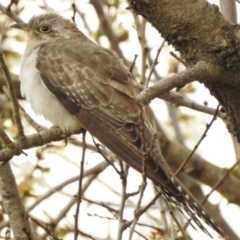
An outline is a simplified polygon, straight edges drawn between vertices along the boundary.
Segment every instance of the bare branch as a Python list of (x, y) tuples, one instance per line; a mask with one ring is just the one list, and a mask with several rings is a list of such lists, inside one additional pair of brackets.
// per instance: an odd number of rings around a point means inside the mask
[(125, 206), (126, 201), (128, 196), (126, 192), (127, 190), (127, 178), (128, 174), (129, 166), (125, 164), (123, 164), (123, 170), (122, 168), (123, 174), (121, 175), (124, 175), (121, 180), (122, 184), (122, 188), (120, 204), (118, 216), (118, 233), (117, 240), (122, 240), (122, 235), (124, 230), (123, 225), (124, 227), (124, 221), (123, 217)]
[(151, 100), (164, 94), (174, 88), (181, 88), (186, 85), (186, 84), (195, 80), (198, 79), (198, 81), (203, 81), (207, 79), (210, 75), (207, 65), (203, 62), (199, 62), (194, 66), (190, 68), (188, 68), (181, 72), (177, 74), (167, 77), (163, 79), (158, 83), (153, 86), (150, 87), (140, 93), (137, 97), (138, 100), (144, 105), (148, 104)]
[(2, 51), (1, 53), (0, 51), (0, 67), (2, 68), (2, 72), (3, 70), (5, 76), (6, 82), (8, 89), (9, 97), (11, 100), (13, 108), (13, 116), (15, 123), (17, 127), (17, 138), (21, 138), (21, 140), (23, 140), (24, 134), (23, 126), (22, 125), (19, 110), (18, 104), (14, 89), (10, 74), (4, 60)]
[(12, 9), (5, 8), (1, 3), (0, 5), (0, 11), (1, 11), (11, 18), (13, 20), (18, 23), (24, 23), (24, 21), (23, 21), (15, 14), (10, 10)]
[(0, 166), (0, 193), (4, 208), (5, 211), (8, 215), (11, 228), (13, 232), (14, 238), (16, 240), (29, 240), (33, 239), (33, 237), (30, 226), (28, 220), (28, 216), (25, 210), (19, 194), (17, 185), (9, 163), (6, 163), (4, 166)]
[(108, 18), (104, 12), (103, 10), (104, 2), (101, 0), (96, 1), (94, 0), (90, 0), (90, 2), (93, 6), (98, 16), (99, 22), (100, 20), (101, 27), (103, 31), (107, 37), (110, 43), (113, 50), (116, 51), (121, 58), (124, 59), (122, 52), (119, 47), (119, 41), (117, 37), (112, 28), (112, 26)]
[(82, 157), (80, 165), (79, 183), (78, 189), (77, 200), (77, 204), (75, 216), (75, 220), (74, 235), (74, 240), (77, 240), (78, 236), (78, 220), (79, 216), (80, 208), (82, 193), (82, 183), (84, 171), (84, 167), (85, 155), (87, 147), (85, 139), (86, 134), (85, 130), (82, 134)]
[(184, 170), (184, 168), (191, 158), (196, 151), (200, 144), (207, 135), (206, 135), (208, 131), (212, 125), (213, 123), (216, 119), (217, 114), (219, 109), (219, 105), (218, 105), (215, 113), (210, 123), (206, 125), (206, 128), (204, 132), (199, 140), (192, 151), (182, 163), (178, 169), (175, 173), (175, 176), (178, 176), (180, 172)]

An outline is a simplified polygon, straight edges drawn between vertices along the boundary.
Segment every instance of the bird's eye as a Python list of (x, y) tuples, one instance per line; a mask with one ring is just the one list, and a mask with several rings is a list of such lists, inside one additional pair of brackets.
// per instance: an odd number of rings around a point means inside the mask
[(43, 33), (47, 33), (50, 32), (51, 29), (49, 25), (42, 25), (39, 29), (39, 31)]

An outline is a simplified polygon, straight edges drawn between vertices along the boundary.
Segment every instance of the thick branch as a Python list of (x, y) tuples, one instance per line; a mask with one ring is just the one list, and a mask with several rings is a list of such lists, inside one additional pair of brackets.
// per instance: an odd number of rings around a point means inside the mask
[(90, 0), (90, 2), (93, 6), (98, 16), (98, 18), (100, 22), (101, 27), (104, 33), (107, 37), (111, 45), (112, 49), (114, 49), (123, 60), (124, 58), (122, 52), (119, 47), (119, 41), (114, 31), (113, 30), (111, 23), (106, 15), (103, 10), (104, 4), (105, 3), (101, 0), (96, 1), (94, 0)]
[(214, 95), (225, 109), (228, 115), (228, 121), (227, 125), (229, 130), (237, 137), (240, 143), (240, 113), (239, 109), (240, 101), (240, 66), (239, 62), (240, 54), (240, 26), (231, 24), (219, 11), (218, 7), (203, 0), (184, 0), (180, 1), (170, 0), (153, 0), (149, 1), (141, 0), (137, 1), (133, 0), (128, 0), (132, 9), (137, 13), (145, 17), (158, 30), (168, 43), (173, 45), (181, 54), (181, 58), (185, 63), (187, 67), (191, 67), (200, 61), (204, 61), (209, 67), (210, 77), (204, 80), (205, 86), (208, 87), (212, 95)]
[(63, 139), (61, 130), (58, 128), (52, 128), (48, 130), (44, 130), (38, 133), (27, 136), (26, 137), (28, 141), (23, 142), (15, 145), (15, 148), (11, 149), (4, 149), (0, 151), (0, 162), (5, 162), (10, 160), (13, 156), (18, 155), (22, 152), (18, 150), (21, 149), (27, 149), (39, 146), (41, 146), (48, 143), (52, 141), (58, 141), (62, 139)]
[(184, 87), (187, 83), (191, 82), (197, 79), (201, 82), (206, 81), (210, 76), (209, 69), (208, 71), (208, 66), (203, 62), (199, 62), (199, 63), (192, 67), (193, 68), (188, 68), (185, 70), (179, 73), (163, 79), (158, 83), (152, 86), (141, 92), (137, 98), (141, 103), (145, 105), (155, 98), (166, 93), (170, 90), (176, 87), (176, 88), (180, 88)]
[(26, 240), (33, 239), (30, 227), (28, 220), (28, 218), (21, 200), (15, 180), (14, 176), (10, 167), (9, 163), (7, 163), (3, 166), (0, 166), (0, 188), (1, 200), (2, 200), (5, 212), (8, 214), (10, 225), (13, 232), (14, 238), (16, 240)]

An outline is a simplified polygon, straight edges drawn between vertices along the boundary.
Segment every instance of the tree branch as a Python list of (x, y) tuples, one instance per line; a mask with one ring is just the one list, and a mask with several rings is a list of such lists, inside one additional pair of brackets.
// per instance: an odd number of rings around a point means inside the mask
[(9, 163), (7, 163), (3, 166), (0, 166), (0, 193), (4, 208), (4, 209), (7, 214), (9, 218), (10, 225), (13, 232), (14, 238), (16, 240), (32, 240), (33, 236), (31, 230), (28, 220), (28, 216), (25, 210), (19, 194), (17, 185)]
[(180, 88), (184, 87), (187, 83), (191, 82), (197, 79), (201, 82), (206, 81), (210, 76), (209, 69), (208, 71), (208, 66), (203, 62), (199, 62), (199, 63), (190, 68), (188, 68), (185, 70), (177, 74), (167, 77), (163, 79), (158, 83), (142, 91), (137, 97), (138, 100), (144, 105), (148, 104), (150, 101), (157, 97), (167, 93), (168, 92), (172, 89), (175, 88)]

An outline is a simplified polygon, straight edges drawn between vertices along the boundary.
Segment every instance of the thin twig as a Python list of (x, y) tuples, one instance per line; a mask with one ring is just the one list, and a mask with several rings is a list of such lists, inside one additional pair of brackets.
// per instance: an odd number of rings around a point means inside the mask
[(140, 120), (142, 128), (142, 144), (141, 148), (142, 152), (142, 182), (140, 186), (139, 197), (134, 213), (134, 217), (132, 225), (130, 231), (129, 236), (129, 240), (131, 240), (134, 232), (135, 231), (135, 227), (140, 217), (139, 213), (141, 206), (142, 201), (144, 193), (145, 190), (147, 185), (146, 176), (146, 164), (147, 156), (149, 153), (149, 152), (147, 153), (146, 142), (144, 128), (145, 130), (145, 126), (142, 108), (143, 106), (140, 105)]
[(47, 226), (44, 226), (46, 225), (40, 222), (40, 221), (35, 218), (31, 216), (30, 217), (31, 221), (35, 223), (35, 224), (43, 229), (44, 229), (44, 230), (48, 235), (52, 237), (52, 239), (57, 240), (61, 240), (55, 236), (50, 230)]
[(41, 125), (40, 125), (29, 116), (29, 114), (27, 114), (24, 108), (19, 104), (19, 107), (28, 123), (38, 132), (42, 131), (43, 130), (47, 130), (47, 128)]
[(104, 10), (104, 6), (105, 4), (103, 0), (90, 0), (89, 2), (92, 4), (95, 10), (97, 15), (100, 22), (100, 25), (103, 31), (110, 43), (112, 48), (120, 57), (120, 58), (125, 59), (119, 46), (119, 40), (112, 26), (113, 26), (109, 18), (105, 13)]
[(177, 225), (182, 234), (184, 239), (186, 240), (190, 240), (188, 236), (186, 235), (185, 231), (182, 227), (178, 220), (175, 216), (171, 210), (170, 213), (170, 214), (174, 220), (174, 221)]
[(127, 198), (138, 195), (140, 191), (140, 187), (139, 185), (139, 189), (136, 191), (129, 193), (127, 193)]
[(24, 23), (24, 21), (23, 21), (15, 14), (11, 11), (12, 10), (5, 7), (1, 4), (0, 5), (0, 11), (1, 11), (7, 15), (9, 17), (15, 21), (15, 22), (20, 23)]
[(171, 103), (167, 102), (164, 104), (166, 104), (169, 117), (171, 121), (172, 126), (174, 130), (176, 141), (177, 141), (184, 146), (185, 145), (184, 143), (184, 139), (180, 126), (179, 116), (178, 118), (177, 114), (177, 109), (175, 108), (174, 107)]
[(47, 2), (47, 0), (42, 0), (43, 4), (45, 5), (43, 6), (44, 10), (50, 11), (54, 11), (54, 9), (49, 6)]
[(158, 227), (153, 226), (148, 224), (142, 223), (138, 223), (139, 226), (142, 226), (150, 228), (155, 230), (161, 233), (165, 232), (164, 231), (164, 230)]
[[(10, 165), (11, 164), (7, 163), (3, 166), (0, 166), (0, 195), (4, 208), (5, 213), (8, 215), (10, 226), (14, 236), (14, 239), (18, 239), (29, 240), (29, 236), (33, 239), (32, 237), (31, 228), (29, 223), (28, 216), (26, 213), (21, 197), (18, 190), (17, 184)], [(25, 231), (22, 230), (25, 229)]]
[[(162, 192), (158, 192), (154, 198), (144, 207), (138, 211), (138, 215), (139, 217), (144, 213), (154, 204), (155, 204), (155, 202), (162, 194)], [(124, 226), (124, 228), (127, 228), (132, 225), (133, 221), (134, 220), (127, 222)]]
[[(60, 221), (62, 221), (62, 219), (66, 217), (67, 214), (73, 206), (77, 201), (77, 196), (73, 196), (75, 197), (71, 199), (68, 204), (64, 205), (64, 208), (61, 210), (59, 214), (55, 219), (51, 221), (50, 225), (53, 226), (57, 226)], [(82, 190), (82, 194), (87, 190), (90, 185), (91, 184), (93, 183), (99, 173), (94, 173), (90, 175), (83, 185)], [(42, 239), (44, 239), (48, 236), (42, 236)], [(79, 180), (79, 177), (78, 178)]]
[(124, 175), (121, 180), (122, 182), (122, 190), (120, 204), (118, 216), (118, 231), (117, 240), (122, 240), (122, 235), (124, 230), (123, 225), (124, 227), (124, 221), (123, 217), (125, 206), (126, 201), (128, 196), (127, 195), (126, 190), (127, 192), (127, 179), (129, 167), (127, 164), (122, 165), (124, 166), (122, 170), (122, 175)]
[(78, 233), (93, 240), (97, 240), (95, 238), (88, 234), (80, 230), (78, 230)]
[(116, 220), (115, 216), (114, 218), (112, 217), (103, 216), (99, 214), (95, 213), (94, 214), (88, 213), (87, 214), (88, 216), (93, 217), (97, 217), (102, 219), (111, 220)]
[(3, 128), (0, 128), (0, 140), (3, 144), (4, 146), (1, 147), (2, 149), (5, 145), (7, 147), (13, 145), (14, 147), (14, 144), (10, 139), (6, 133), (1, 129)]
[(12, 6), (13, 5), (15, 0), (11, 0), (8, 6), (7, 5), (7, 10), (10, 11)]
[(12, 102), (13, 108), (13, 116), (15, 123), (17, 127), (17, 137), (22, 137), (24, 136), (24, 132), (23, 127), (21, 121), (19, 110), (18, 103), (15, 93), (14, 87), (11, 78), (10, 74), (4, 60), (2, 51), (1, 53), (0, 51), (0, 66), (2, 69), (5, 76), (6, 82), (8, 88), (9, 94), (9, 96)]
[[(28, 212), (35, 208), (36, 206), (49, 197), (53, 194), (70, 184), (78, 180), (79, 180), (79, 175), (76, 176), (71, 178), (54, 187), (49, 191), (40, 197), (36, 199), (34, 203), (30, 206), (27, 209)], [(88, 170), (84, 171), (84, 173), (83, 178), (87, 177), (93, 174), (98, 174), (108, 167), (108, 163), (105, 162), (105, 160), (94, 167)]]
[(175, 54), (174, 52), (170, 51), (170, 55), (174, 57), (177, 61), (181, 63), (185, 66), (186, 66), (186, 62), (182, 61), (184, 60), (182, 59)]
[(147, 240), (149, 239), (143, 235), (143, 234), (136, 230), (134, 230), (134, 232), (144, 239)]
[[(212, 115), (214, 115), (216, 111), (216, 109), (212, 108), (202, 104), (197, 103), (178, 92), (172, 91), (170, 91), (156, 98), (162, 99), (168, 101), (174, 105), (174, 107), (178, 107), (181, 106), (201, 112)], [(224, 120), (226, 119), (227, 114), (220, 111), (219, 110), (217, 116)], [(141, 92), (142, 91), (144, 90), (144, 86), (140, 84), (138, 84), (138, 88)]]
[(163, 40), (163, 41), (159, 48), (158, 48), (156, 56), (153, 62), (150, 70), (149, 75), (147, 78), (146, 82), (145, 83), (145, 88), (147, 88), (149, 83), (151, 79), (151, 77), (157, 64), (158, 64), (158, 59), (161, 51), (165, 43), (165, 40)]
[(72, 3), (72, 6), (71, 4), (73, 11), (73, 15), (71, 19), (72, 19), (73, 23), (75, 23), (76, 7), (74, 3)]
[(207, 133), (210, 128), (215, 120), (216, 120), (218, 112), (220, 106), (219, 103), (216, 109), (215, 113), (210, 123), (206, 125), (206, 128), (201, 137), (197, 143), (194, 148), (189, 155), (182, 163), (178, 169), (175, 173), (175, 177), (176, 175), (177, 177), (184, 168), (191, 158), (196, 151), (200, 144), (207, 135)]
[(93, 141), (95, 145), (96, 146), (98, 151), (104, 158), (114, 169), (119, 175), (122, 179), (123, 176), (120, 174), (122, 174), (115, 166), (112, 161), (109, 160), (105, 155), (100, 148), (100, 144), (96, 142), (94, 137), (92, 136)]
[(140, 42), (142, 58), (141, 63), (141, 77), (140, 82), (141, 84), (145, 84), (146, 72), (146, 61), (148, 49), (146, 46), (146, 40), (145, 36), (146, 26), (146, 19), (144, 18), (142, 18), (141, 28), (140, 29), (139, 42)]
[[(161, 227), (164, 229), (161, 232), (165, 237), (170, 239), (170, 234), (172, 234), (173, 227), (172, 221), (171, 223), (171, 227), (170, 224), (168, 222), (166, 214), (168, 212), (165, 207), (169, 210), (169, 206), (166, 199), (164, 198), (159, 198), (157, 203), (159, 204), (160, 213), (161, 223), (162, 221)], [(155, 192), (157, 192), (160, 190), (155, 186), (154, 185)], [(171, 205), (170, 206), (171, 208)]]
[(82, 192), (82, 183), (84, 171), (84, 163), (86, 150), (87, 148), (85, 136), (86, 136), (86, 132), (85, 130), (82, 134), (82, 157), (80, 165), (79, 185), (79, 186), (77, 198), (77, 201), (75, 217), (74, 237), (74, 240), (77, 240), (78, 236), (78, 223), (80, 208)]
[(136, 53), (134, 56), (134, 59), (129, 70), (130, 73), (132, 73), (134, 67), (136, 62), (136, 60), (138, 56)]
[[(200, 104), (186, 97), (180, 93), (172, 91), (171, 91), (166, 94), (160, 96), (159, 98), (170, 102), (175, 106), (173, 107), (177, 107), (181, 106), (204, 113), (212, 115), (214, 115), (216, 111), (216, 109), (212, 108), (202, 104)], [(219, 110), (217, 116), (224, 120), (225, 119), (226, 119), (227, 114), (220, 111)]]
[[(91, 33), (91, 29), (87, 21), (86, 22), (85, 13), (83, 13), (79, 10), (78, 6), (75, 5), (75, 9), (78, 14), (82, 20), (84, 25), (84, 28), (87, 29), (88, 32)], [(99, 41), (97, 39), (94, 40)]]
[(222, 184), (227, 177), (240, 162), (240, 160), (238, 160), (231, 168), (226, 171), (226, 172), (218, 182), (216, 182), (216, 183), (212, 188), (211, 190), (205, 197), (202, 201), (201, 203), (203, 206), (209, 197), (213, 192), (214, 191)]
[(106, 208), (109, 212), (113, 213), (114, 216), (117, 220), (117, 217), (119, 210), (117, 210), (109, 206), (110, 205), (106, 203), (106, 204), (102, 202), (97, 202), (84, 197), (82, 197), (82, 200), (86, 201), (90, 203), (92, 203), (99, 206)]

